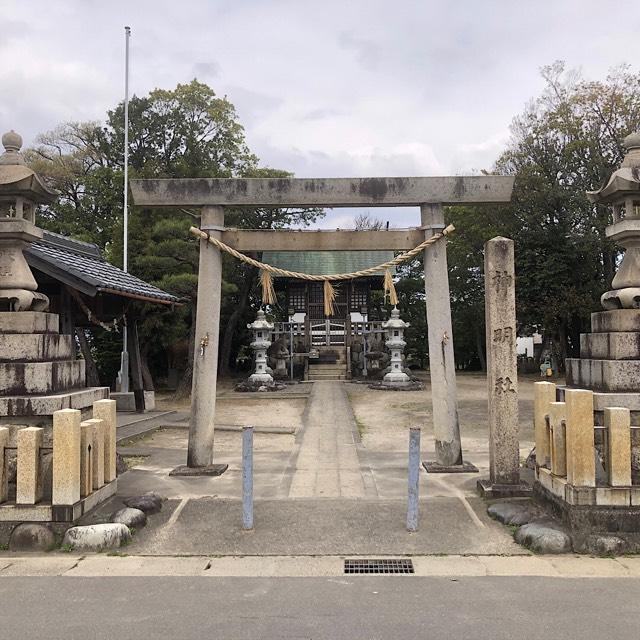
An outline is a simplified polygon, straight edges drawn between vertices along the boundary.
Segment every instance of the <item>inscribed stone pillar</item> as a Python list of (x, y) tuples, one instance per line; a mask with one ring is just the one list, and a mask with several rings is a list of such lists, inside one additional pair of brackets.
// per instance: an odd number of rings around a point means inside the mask
[(604, 411), (604, 425), (608, 433), (608, 451), (607, 466), (610, 486), (630, 486), (632, 482), (631, 473), (631, 426), (630, 409), (618, 407), (606, 407)]
[(72, 505), (80, 500), (80, 456), (81, 438), (80, 434), (81, 412), (76, 409), (64, 409), (53, 413), (53, 469), (52, 492), (52, 505)]
[[(441, 240), (430, 245), (424, 251), (424, 266), (430, 373), (435, 446), (436, 463), (444, 467), (462, 464), (462, 454), (458, 412), (456, 378), (452, 330), (446, 240)], [(422, 204), (421, 209), (421, 221), (427, 238), (443, 230), (445, 226), (442, 204)]]
[(485, 305), (489, 431), (490, 459), (490, 480), (493, 484), (508, 485), (519, 485), (518, 391), (516, 339), (514, 244), (510, 239), (498, 237), (490, 240), (485, 244), (484, 270), (485, 274)]
[(16, 504), (35, 504), (42, 498), (42, 484), (40, 480), (40, 449), (42, 445), (44, 429), (35, 426), (17, 430), (17, 467), (16, 490)]
[(101, 419), (93, 418), (86, 421), (94, 426), (93, 436), (92, 459), (92, 487), (94, 491), (100, 488), (104, 485), (104, 478), (105, 424)]
[[(189, 433), (187, 467), (205, 467), (213, 463), (214, 424), (216, 393), (222, 272), (222, 258), (220, 250), (212, 245), (205, 239), (200, 239), (198, 290), (191, 404), (191, 416)], [(216, 206), (209, 206), (202, 209), (201, 228), (212, 236), (220, 239), (224, 220), (224, 208)]]
[(105, 460), (104, 463), (104, 479), (107, 484), (116, 479), (116, 431), (117, 427), (116, 416), (116, 400), (100, 400), (93, 403), (93, 417), (102, 420), (105, 426), (104, 431), (105, 440), (104, 451)]
[(0, 504), (6, 501), (8, 497), (8, 474), (6, 473), (5, 460), (5, 449), (8, 445), (10, 432), (7, 427), (0, 427)]
[(92, 455), (94, 431), (94, 425), (87, 421), (83, 421), (80, 425), (81, 442), (80, 451), (80, 492), (82, 499), (92, 493), (93, 484), (92, 475)]

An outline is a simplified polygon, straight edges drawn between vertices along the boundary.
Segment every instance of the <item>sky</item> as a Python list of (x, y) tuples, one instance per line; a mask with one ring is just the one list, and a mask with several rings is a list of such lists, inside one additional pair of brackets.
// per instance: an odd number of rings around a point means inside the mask
[[(0, 130), (16, 129), (29, 146), (38, 134), (66, 121), (99, 120), (124, 97), (124, 25), (132, 27), (130, 91), (141, 96), (156, 87), (169, 88), (197, 77), (234, 102), (250, 147), (267, 166), (293, 171), (297, 177), (424, 176), (473, 174), (491, 166), (510, 139), (509, 124), (544, 87), (539, 68), (560, 59), (589, 79), (603, 78), (611, 67), (640, 60), (640, 1), (636, 0), (421, 0), (171, 0), (1, 0), (0, 13)], [(418, 210), (379, 209), (369, 212), (397, 227), (419, 224)], [(319, 226), (344, 229), (352, 224), (354, 210), (331, 210)]]

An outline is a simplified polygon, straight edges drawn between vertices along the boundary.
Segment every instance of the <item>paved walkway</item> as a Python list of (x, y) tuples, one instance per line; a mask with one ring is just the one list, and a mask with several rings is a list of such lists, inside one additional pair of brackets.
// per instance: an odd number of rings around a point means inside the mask
[(367, 492), (357, 449), (358, 433), (352, 410), (344, 389), (344, 384), (340, 382), (324, 381), (314, 383), (297, 456), (295, 460), (289, 493), (289, 498), (333, 498), (342, 497), (355, 498), (371, 496), (371, 491)]

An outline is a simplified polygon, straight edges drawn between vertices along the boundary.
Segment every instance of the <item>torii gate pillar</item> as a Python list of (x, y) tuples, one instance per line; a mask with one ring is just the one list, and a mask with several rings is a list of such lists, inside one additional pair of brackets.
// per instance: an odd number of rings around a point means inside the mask
[[(169, 475), (220, 475), (229, 467), (225, 464), (213, 464), (214, 424), (216, 397), (222, 273), (222, 258), (220, 250), (202, 239), (200, 245), (193, 371), (187, 465), (174, 469)], [(224, 208), (220, 206), (204, 206), (202, 210), (200, 227), (212, 236), (220, 238), (224, 223)]]
[[(429, 472), (478, 472), (477, 468), (469, 463), (463, 463), (458, 411), (456, 378), (451, 315), (446, 242), (440, 241), (425, 248), (424, 255), (424, 275), (428, 332), (429, 362), (435, 446), (435, 462), (423, 462), (425, 469)], [(421, 204), (421, 222), (426, 238), (445, 229), (443, 208), (442, 204)]]

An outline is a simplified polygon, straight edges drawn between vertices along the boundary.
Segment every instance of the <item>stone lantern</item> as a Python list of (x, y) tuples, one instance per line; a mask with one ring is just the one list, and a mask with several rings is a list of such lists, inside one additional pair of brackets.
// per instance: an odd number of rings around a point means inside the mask
[(247, 325), (247, 328), (253, 331), (254, 337), (253, 342), (249, 345), (255, 351), (255, 372), (249, 377), (248, 383), (258, 385), (273, 385), (273, 378), (270, 374), (267, 367), (267, 350), (271, 344), (269, 337), (270, 333), (275, 326), (266, 320), (264, 311), (260, 309), (254, 322)]
[(613, 173), (607, 184), (599, 190), (587, 194), (593, 203), (608, 204), (613, 207), (613, 223), (606, 228), (606, 236), (625, 248), (625, 255), (612, 282), (612, 290), (602, 294), (601, 303), (605, 310), (640, 308), (640, 133), (632, 133), (625, 138), (623, 144), (627, 151), (626, 155), (619, 169)]
[(382, 328), (386, 331), (386, 346), (391, 352), (391, 361), (390, 366), (391, 370), (383, 377), (383, 383), (395, 386), (403, 386), (411, 383), (411, 381), (408, 375), (403, 371), (402, 364), (402, 356), (406, 343), (403, 338), (404, 330), (410, 326), (400, 318), (398, 308), (394, 307), (391, 313), (391, 318), (382, 324)]
[(57, 195), (47, 188), (34, 171), (27, 167), (21, 154), (22, 137), (13, 130), (1, 136), (5, 151), (0, 157), (0, 311), (45, 311), (49, 305), (49, 300), (44, 294), (37, 292), (37, 284), (23, 254), (23, 250), (31, 243), (42, 238), (42, 231), (35, 226), (35, 212), (37, 204), (52, 202)]

